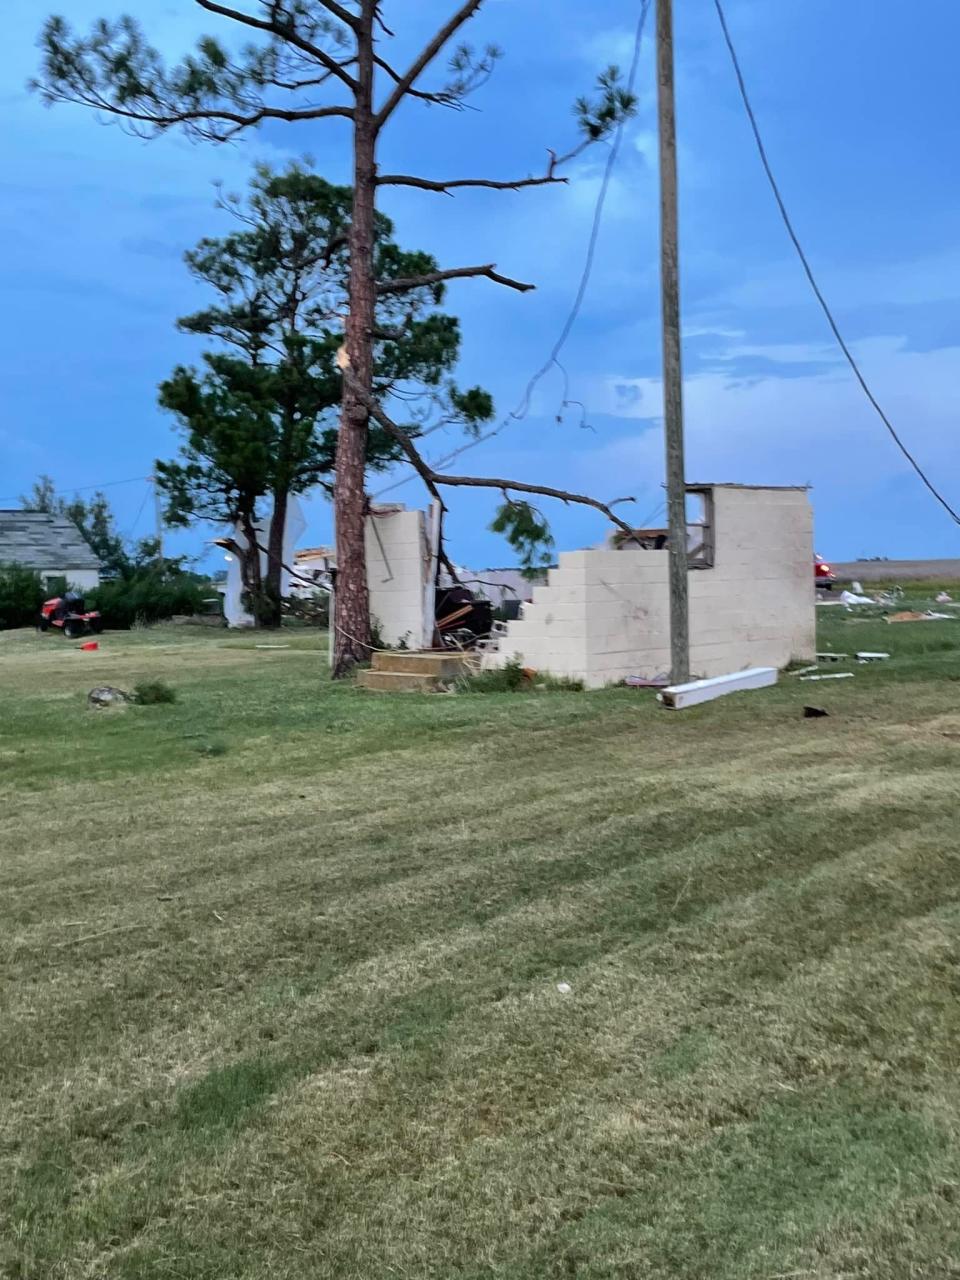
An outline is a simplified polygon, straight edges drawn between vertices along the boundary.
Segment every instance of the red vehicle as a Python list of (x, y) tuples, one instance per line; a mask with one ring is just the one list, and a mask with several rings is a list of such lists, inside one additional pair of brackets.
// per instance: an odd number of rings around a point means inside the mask
[(86, 611), (84, 599), (76, 593), (68, 592), (61, 597), (55, 597), (48, 600), (43, 604), (37, 627), (42, 633), (56, 627), (69, 639), (78, 639), (88, 633), (100, 634), (103, 628), (101, 614), (97, 611)]
[(821, 556), (815, 554), (814, 569), (815, 587), (823, 589), (830, 590), (836, 581), (836, 575), (829, 564), (823, 560)]

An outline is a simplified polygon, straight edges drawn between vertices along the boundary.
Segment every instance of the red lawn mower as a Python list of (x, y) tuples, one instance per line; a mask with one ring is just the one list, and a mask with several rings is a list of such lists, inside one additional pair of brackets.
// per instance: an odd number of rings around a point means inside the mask
[(62, 596), (51, 598), (43, 604), (37, 628), (43, 633), (56, 627), (67, 639), (78, 639), (87, 634), (100, 634), (103, 629), (101, 614), (97, 611), (86, 611), (84, 598), (76, 593), (68, 592)]

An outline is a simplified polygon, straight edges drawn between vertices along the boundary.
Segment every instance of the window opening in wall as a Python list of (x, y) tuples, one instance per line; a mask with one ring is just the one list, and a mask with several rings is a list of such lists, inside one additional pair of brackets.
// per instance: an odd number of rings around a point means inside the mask
[[(686, 500), (687, 549), (688, 567), (692, 569), (712, 568), (714, 564), (714, 506), (712, 488), (688, 488)], [(669, 532), (667, 528), (636, 528), (629, 535), (620, 530), (613, 531), (610, 544), (617, 549), (639, 548), (646, 550), (665, 550), (669, 548)]]
[(686, 498), (687, 550), (688, 567), (692, 569), (712, 568), (714, 564), (714, 534), (713, 495), (711, 489), (689, 489)]

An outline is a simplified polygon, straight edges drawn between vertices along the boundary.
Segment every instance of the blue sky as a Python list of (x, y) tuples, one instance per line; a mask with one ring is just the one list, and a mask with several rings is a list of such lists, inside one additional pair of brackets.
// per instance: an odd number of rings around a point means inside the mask
[[(4, 240), (0, 440), (0, 506), (48, 471), (63, 490), (144, 476), (177, 445), (172, 423), (155, 405), (156, 385), (176, 363), (196, 359), (196, 348), (172, 323), (201, 299), (182, 266), (182, 250), (226, 225), (213, 206), (215, 179), (240, 190), (255, 158), (277, 163), (307, 154), (334, 181), (347, 175), (348, 137), (342, 122), (271, 126), (238, 146), (218, 147), (173, 136), (147, 143), (100, 124), (82, 107), (45, 108), (21, 87), (36, 68), (35, 36), (46, 7), (33, 0), (7, 0), (0, 219)], [(822, 285), (874, 388), (903, 435), (954, 504), (960, 503), (960, 457), (956, 443), (960, 388), (960, 168), (954, 162), (960, 89), (954, 66), (960, 21), (956, 0), (924, 0), (909, 16), (891, 0), (727, 0), (728, 16), (775, 169)], [(902, 461), (838, 355), (786, 239), (749, 136), (711, 0), (684, 0), (676, 5), (688, 470), (690, 480), (813, 484), (818, 549), (828, 557), (960, 555), (960, 534)], [(529, 417), (457, 461), (456, 468), (580, 489), (602, 498), (636, 495), (638, 519), (656, 516), (662, 494), (653, 50), (647, 42), (640, 77), (641, 111), (628, 129), (610, 196), (589, 295), (565, 356), (572, 397), (584, 403), (592, 430), (581, 429), (577, 413), (555, 420), (562, 389), (554, 376), (541, 383)], [(537, 282), (537, 292), (523, 296), (479, 280), (453, 284), (447, 302), (464, 323), (461, 381), (488, 386), (505, 414), (550, 349), (574, 294), (605, 153), (597, 147), (570, 168), (571, 185), (508, 194), (393, 192), (385, 202), (403, 245), (431, 250), (445, 266), (495, 261), (504, 272)], [(574, 142), (571, 102), (605, 63), (628, 60), (639, 0), (489, 0), (468, 31), (477, 42), (496, 40), (507, 51), (492, 80), (462, 115), (409, 104), (395, 117), (383, 142), (382, 166), (437, 177), (524, 175), (541, 171), (546, 149)], [(171, 57), (183, 53), (199, 33), (224, 29), (189, 0), (60, 0), (73, 24), (132, 10)], [(486, 531), (495, 495), (452, 496), (449, 530), (455, 558), (474, 565), (510, 562), (502, 541)], [(388, 18), (410, 46), (455, 7), (452, 0), (389, 0)], [(560, 548), (589, 545), (604, 536), (603, 520), (590, 512), (550, 507)], [(125, 531), (150, 532), (144, 483), (108, 488)], [(320, 499), (308, 503), (309, 542), (330, 536), (330, 508)], [(388, 495), (413, 505), (424, 499), (414, 480)], [(177, 538), (179, 547), (199, 552), (208, 530)], [(457, 445), (434, 436), (436, 457)]]

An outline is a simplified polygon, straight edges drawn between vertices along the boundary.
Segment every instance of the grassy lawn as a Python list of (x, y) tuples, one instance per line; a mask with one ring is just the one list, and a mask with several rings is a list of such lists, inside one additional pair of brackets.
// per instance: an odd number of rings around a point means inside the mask
[[(823, 646), (893, 651), (895, 658), (844, 681), (805, 684), (785, 676), (778, 687), (668, 714), (642, 691), (380, 697), (327, 681), (324, 640), (294, 633), (286, 650), (256, 649), (254, 638), (176, 628), (103, 637), (99, 654), (82, 654), (59, 637), (0, 634), (0, 1276), (40, 1278), (567, 1280), (960, 1277), (960, 621), (893, 626), (822, 608)], [(87, 690), (152, 677), (176, 686), (176, 704), (88, 712)], [(805, 701), (828, 708), (829, 719), (804, 720)]]

